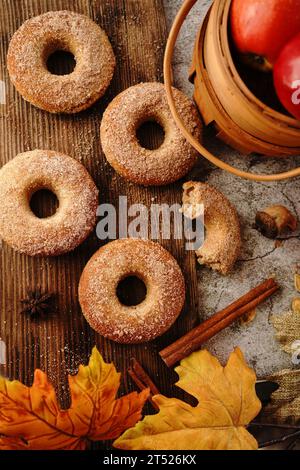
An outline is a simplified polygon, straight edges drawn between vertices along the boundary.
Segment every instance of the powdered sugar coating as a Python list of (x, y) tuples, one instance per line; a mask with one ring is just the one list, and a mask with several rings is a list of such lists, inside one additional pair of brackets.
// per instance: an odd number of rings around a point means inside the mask
[[(164, 185), (174, 182), (188, 173), (196, 163), (197, 153), (181, 133), (172, 117), (167, 100), (165, 89), (162, 83), (142, 83), (127, 89), (117, 96), (109, 105), (104, 114), (101, 126), (101, 139), (103, 150), (108, 161), (118, 173), (137, 184), (146, 185)], [(200, 139), (202, 127), (196, 108), (190, 99), (178, 90), (173, 88), (176, 106), (187, 128), (196, 138)], [(165, 140), (159, 148), (154, 150), (145, 149), (139, 144), (136, 133), (141, 124), (150, 120), (157, 121), (165, 130)]]
[[(160, 245), (151, 241), (136, 239), (123, 239), (111, 242), (98, 250), (90, 260), (83, 271), (79, 285), (79, 299), (84, 315), (91, 326), (102, 335), (119, 343), (139, 343), (149, 341), (159, 336), (169, 329), (181, 312), (185, 298), (185, 285), (183, 275), (176, 261), (169, 252)], [(145, 283), (147, 290), (146, 298), (142, 303), (136, 306), (126, 306), (120, 303), (116, 293), (118, 282), (129, 276), (137, 276)]]
[(206, 230), (205, 242), (200, 249), (196, 251), (196, 255), (200, 264), (206, 265), (219, 272), (225, 275), (230, 272), (240, 252), (241, 244), (241, 236), (239, 219), (236, 209), (224, 195), (215, 188), (204, 183), (191, 181), (184, 184), (183, 205), (189, 205), (204, 204), (204, 222)]
[[(9, 46), (7, 62), (11, 80), (17, 89), (24, 98), (36, 106), (53, 113), (76, 113), (89, 107), (104, 94), (113, 76), (115, 65), (115, 57), (110, 43), (106, 34), (96, 23), (86, 16), (69, 11), (51, 11), (26, 21), (13, 36)], [(47, 58), (57, 50), (64, 50), (72, 53), (76, 61), (76, 67), (71, 74), (59, 76), (51, 74), (47, 68)]]
[[(1, 202), (0, 221), (0, 237), (15, 249), (28, 255), (54, 256), (68, 252), (76, 248), (92, 231), (96, 222), (96, 212), (98, 204), (98, 191), (92, 179), (84, 167), (71, 157), (50, 150), (35, 150), (17, 155), (17, 156), (0, 169), (0, 198)], [(30, 208), (31, 195), (40, 189), (48, 189), (55, 193), (59, 202), (59, 206), (55, 214), (46, 218), (37, 218)]]

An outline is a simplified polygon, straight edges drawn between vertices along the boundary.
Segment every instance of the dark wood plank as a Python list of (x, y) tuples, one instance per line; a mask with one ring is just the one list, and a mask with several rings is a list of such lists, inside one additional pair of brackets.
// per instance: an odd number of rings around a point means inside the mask
[[(163, 52), (167, 34), (162, 0), (2, 0), (0, 6), (0, 79), (5, 81), (7, 89), (7, 104), (0, 106), (0, 159), (1, 166), (20, 152), (37, 148), (49, 148), (64, 152), (81, 161), (91, 174), (100, 190), (100, 201), (117, 204), (119, 195), (127, 195), (129, 203), (143, 202), (149, 206), (152, 202), (169, 204), (181, 201), (181, 182), (165, 188), (146, 189), (130, 184), (115, 174), (106, 161), (101, 151), (99, 128), (102, 114), (108, 102), (118, 93), (129, 86), (144, 81), (162, 81), (162, 68)], [(94, 234), (85, 243), (72, 253), (58, 258), (32, 258), (18, 254), (3, 243), (0, 255), (0, 300), (1, 304), (0, 337), (6, 342), (8, 351), (8, 363), (0, 371), (11, 378), (19, 379), (27, 384), (31, 383), (34, 369), (38, 367), (46, 371), (56, 387), (63, 405), (68, 404), (68, 391), (66, 385), (66, 373), (75, 371), (80, 363), (86, 362), (93, 346), (97, 344), (105, 359), (114, 362), (119, 370), (125, 371), (129, 364), (130, 357), (135, 356), (149, 372), (164, 394), (182, 396), (181, 392), (171, 387), (176, 375), (167, 368), (157, 354), (159, 350), (193, 327), (197, 321), (197, 285), (195, 261), (193, 253), (184, 252), (184, 241), (162, 241), (163, 245), (172, 252), (183, 268), (186, 279), (188, 295), (186, 307), (180, 318), (167, 334), (152, 343), (136, 346), (122, 346), (104, 339), (91, 330), (81, 314), (77, 296), (77, 286), (84, 265), (101, 244)], [(10, 38), (15, 30), (28, 18), (46, 11), (60, 9), (70, 9), (90, 16), (107, 31), (116, 53), (118, 65), (114, 79), (104, 99), (87, 111), (75, 116), (54, 116), (33, 107), (22, 99), (10, 82), (6, 68), (6, 54)], [(38, 286), (56, 294), (57, 312), (47, 318), (34, 321), (20, 315), (20, 299), (26, 297), (26, 290)], [(125, 375), (122, 392), (135, 389), (133, 383)]]

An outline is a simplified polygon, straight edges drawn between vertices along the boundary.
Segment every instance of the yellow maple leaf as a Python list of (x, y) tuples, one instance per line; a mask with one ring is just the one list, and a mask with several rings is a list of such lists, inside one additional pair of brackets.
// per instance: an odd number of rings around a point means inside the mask
[(179, 376), (179, 380), (176, 385), (195, 397), (200, 402), (194, 407), (184, 402), (174, 398), (167, 398), (161, 395), (156, 395), (153, 399), (160, 409), (158, 413), (151, 416), (147, 416), (133, 428), (128, 430), (118, 439), (114, 442), (114, 446), (121, 449), (140, 450), (228, 450), (241, 449), (246, 450), (257, 449), (257, 442), (252, 435), (248, 433), (246, 427), (260, 411), (262, 405), (256, 395), (255, 388), (256, 377), (254, 371), (248, 367), (241, 351), (237, 348), (230, 356), (227, 365), (223, 368), (215, 357), (205, 350), (199, 351), (184, 359), (176, 370)]
[(120, 375), (116, 370), (114, 365), (105, 363), (97, 348), (94, 347), (88, 366), (80, 366), (77, 376), (69, 376), (69, 383), (71, 395), (71, 407), (65, 411), (60, 409), (53, 386), (49, 382), (46, 374), (39, 370), (35, 371), (33, 386), (28, 387), (17, 381), (10, 381), (0, 376), (0, 450), (21, 449), (37, 450), (42, 449), (54, 450), (67, 449), (84, 449), (88, 440), (97, 441), (117, 438), (124, 430), (134, 425), (141, 417), (141, 412), (148, 395), (148, 389), (139, 394), (135, 392), (118, 399), (116, 397), (120, 383)]

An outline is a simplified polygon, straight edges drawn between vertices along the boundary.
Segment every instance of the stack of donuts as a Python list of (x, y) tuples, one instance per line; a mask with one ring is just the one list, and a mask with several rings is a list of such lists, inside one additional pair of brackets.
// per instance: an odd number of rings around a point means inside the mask
[[(152, 340), (167, 331), (181, 313), (185, 300), (185, 279), (175, 258), (159, 244), (144, 239), (123, 239), (107, 243), (94, 254), (85, 267), (79, 283), (79, 301), (84, 315), (91, 326), (102, 335), (120, 343), (138, 343)], [(75, 159), (54, 150), (37, 149), (19, 154), (0, 169), (0, 237), (14, 249), (29, 256), (56, 256), (72, 251), (84, 241), (95, 228), (98, 203), (98, 189), (84, 166)], [(69, 11), (54, 11), (27, 20), (12, 37), (8, 51), (7, 62), (10, 79), (20, 94), (33, 105), (51, 113), (77, 113), (88, 108), (104, 95), (113, 77), (116, 62), (113, 50), (106, 33), (88, 17)], [(171, 115), (163, 83), (141, 83), (125, 90), (113, 99), (106, 109), (99, 129), (103, 151), (109, 163), (120, 176), (141, 186), (168, 185), (186, 176), (196, 163), (197, 154), (178, 129)], [(203, 202), (205, 210), (206, 241), (196, 253), (198, 261), (224, 274), (230, 272), (238, 256), (241, 240), (239, 221), (235, 207), (216, 189), (200, 182), (189, 182), (184, 184), (183, 203), (193, 207)], [(202, 127), (196, 108), (191, 100), (174, 88), (176, 106), (187, 128), (196, 138), (201, 139)], [(122, 304), (117, 294), (119, 283), (130, 276), (136, 276), (147, 286), (145, 298), (139, 305), (129, 306)], [(57, 196), (59, 207), (54, 215), (39, 219), (31, 209), (30, 203), (33, 195), (41, 189), (48, 189)], [(160, 124), (164, 131), (164, 141), (157, 150), (144, 149), (137, 136), (137, 132), (141, 125), (150, 120)], [(58, 50), (71, 52), (77, 61), (74, 71), (67, 75), (53, 75), (47, 68), (48, 57)], [(192, 209), (189, 216), (195, 219)]]

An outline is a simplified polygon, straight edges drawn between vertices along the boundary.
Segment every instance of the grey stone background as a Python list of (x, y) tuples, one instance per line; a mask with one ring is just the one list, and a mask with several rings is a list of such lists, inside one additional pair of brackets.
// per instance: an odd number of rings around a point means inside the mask
[[(261, 236), (252, 226), (257, 211), (276, 203), (282, 204), (289, 208), (300, 217), (300, 178), (276, 183), (256, 183), (240, 179), (213, 167), (202, 158), (194, 171), (192, 177), (215, 186), (227, 196), (236, 207), (239, 213), (243, 232), (243, 248), (238, 262), (232, 274), (225, 278), (204, 267), (198, 268), (199, 304), (199, 316), (204, 319), (227, 305), (266, 278), (275, 274), (282, 287), (282, 291), (257, 309), (257, 316), (251, 324), (243, 325), (237, 323), (220, 334), (206, 344), (207, 349), (216, 355), (224, 362), (234, 347), (239, 345), (244, 352), (248, 361), (255, 369), (259, 377), (263, 377), (280, 369), (293, 367), (290, 356), (280, 350), (270, 318), (274, 314), (280, 314), (289, 310), (292, 299), (296, 295), (293, 278), (296, 270), (300, 270), (300, 229), (284, 241), (281, 247), (276, 248), (274, 242)], [(197, 3), (189, 17), (180, 36), (174, 58), (174, 69), (175, 85), (191, 96), (193, 92), (193, 88), (187, 79), (195, 37), (202, 19), (212, 0), (202, 0)], [(280, 160), (245, 157), (216, 140), (212, 135), (205, 135), (205, 142), (209, 149), (230, 163), (244, 169), (262, 172), (279, 172), (300, 165), (300, 157)], [(169, 28), (183, 0), (164, 0), (165, 7)]]

